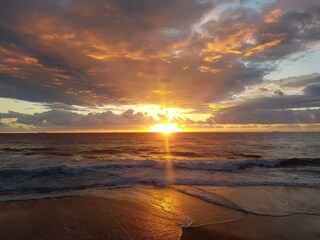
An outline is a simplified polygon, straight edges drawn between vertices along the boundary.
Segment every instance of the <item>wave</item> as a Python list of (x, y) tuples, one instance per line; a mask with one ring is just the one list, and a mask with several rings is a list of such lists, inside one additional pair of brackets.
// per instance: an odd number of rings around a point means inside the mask
[(52, 152), (58, 150), (58, 149), (50, 147), (33, 147), (31, 148), (1, 148), (1, 151), (10, 152), (15, 152), (30, 151), (41, 152), (45, 152), (49, 151)]
[(13, 148), (2, 148), (1, 151), (8, 152), (19, 152), (23, 151), (23, 149)]
[(0, 151), (8, 153), (18, 153), (22, 154), (26, 156), (40, 155), (57, 156), (73, 156), (73, 154), (65, 151), (62, 149), (58, 149), (51, 147), (33, 147), (31, 148), (1, 148)]
[[(23, 176), (27, 175), (31, 177), (66, 175), (79, 175), (87, 173), (113, 169), (138, 168), (144, 168), (163, 169), (167, 168), (168, 161), (144, 160), (130, 161), (125, 160), (121, 161), (111, 161), (95, 164), (69, 165), (65, 164), (46, 166), (39, 167), (17, 168), (8, 168), (0, 170), (0, 178), (6, 178)], [(234, 161), (172, 161), (172, 166), (176, 169), (202, 171), (233, 171), (244, 170), (249, 168), (258, 167), (266, 168), (287, 167), (311, 166), (320, 167), (320, 158), (293, 158), (295, 159), (275, 160), (256, 160)]]
[[(167, 178), (167, 171), (170, 167), (174, 172), (174, 183), (177, 185), (186, 185), (191, 186), (200, 185), (223, 186), (291, 186), (320, 187), (320, 181), (318, 172), (320, 165), (320, 158), (306, 158), (304, 159), (264, 160), (228, 161), (166, 161), (144, 160), (128, 160), (108, 161), (102, 162), (98, 161), (83, 163), (56, 164), (56, 165), (41, 166), (31, 165), (33, 163), (28, 163), (28, 167), (3, 167), (0, 171), (0, 201), (5, 201), (18, 198), (31, 197), (24, 195), (56, 193), (72, 194), (76, 191), (90, 190), (91, 189), (144, 185), (165, 186), (170, 185)], [(224, 200), (216, 198), (214, 201)], [(267, 169), (260, 172), (261, 168)]]
[(119, 161), (114, 163), (115, 162), (110, 161), (110, 163), (98, 164), (76, 165), (72, 166), (67, 164), (53, 165), (49, 166), (21, 168), (12, 168), (4, 169), (0, 170), (0, 178), (15, 178), (20, 176), (39, 177), (44, 176), (69, 175), (79, 175), (91, 172), (95, 172), (100, 171), (106, 169), (127, 168), (131, 168), (138, 167), (136, 168), (151, 167), (157, 163), (155, 161), (147, 160), (145, 161), (134, 161), (130, 162), (122, 161), (124, 162)]
[(42, 152), (36, 151), (38, 152), (26, 152), (22, 154), (26, 156), (39, 155), (54, 156), (73, 156), (73, 154), (72, 153), (62, 152), (56, 152), (58, 151), (50, 152), (51, 151), (47, 152)]
[(236, 153), (232, 152), (233, 155), (236, 156), (244, 157), (249, 158), (262, 158), (263, 156), (262, 155), (254, 154), (250, 154)]
[(199, 161), (178, 161), (174, 163), (174, 167), (176, 168), (192, 170), (216, 171), (232, 171), (241, 170), (253, 167), (276, 167), (280, 165), (281, 164), (281, 160), (247, 160), (243, 161), (235, 161), (237, 162), (229, 161), (203, 161), (197, 162)]
[(231, 161), (177, 161), (174, 163), (174, 167), (179, 168), (183, 168), (191, 170), (219, 171), (230, 171), (241, 170), (254, 167), (274, 168), (277, 167), (287, 167), (310, 166), (320, 166), (320, 158), (295, 158), (291, 159), (264, 160), (260, 160), (256, 159), (252, 160), (236, 161), (235, 162)]
[(175, 151), (171, 151), (170, 154), (174, 156), (189, 157), (201, 157), (201, 155), (195, 152), (192, 152), (188, 151), (190, 152)]
[[(198, 157), (202, 157), (204, 156), (200, 154), (195, 152), (189, 151), (170, 151), (170, 155), (172, 156), (183, 157), (192, 157), (190, 158)], [(168, 155), (168, 152), (164, 151), (151, 151), (148, 153), (155, 155)]]
[(96, 149), (94, 150), (90, 150), (84, 151), (81, 153), (90, 154), (119, 154), (123, 152), (121, 150), (111, 149)]
[(288, 159), (284, 160), (281, 162), (281, 166), (320, 166), (320, 158), (291, 158), (293, 159)]

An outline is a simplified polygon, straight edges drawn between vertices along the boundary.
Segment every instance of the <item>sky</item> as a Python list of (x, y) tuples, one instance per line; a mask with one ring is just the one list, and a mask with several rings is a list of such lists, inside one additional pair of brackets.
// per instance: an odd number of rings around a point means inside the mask
[(147, 131), (158, 123), (175, 123), (187, 131), (320, 131), (320, 0), (122, 0), (0, 0), (0, 132), (77, 131)]

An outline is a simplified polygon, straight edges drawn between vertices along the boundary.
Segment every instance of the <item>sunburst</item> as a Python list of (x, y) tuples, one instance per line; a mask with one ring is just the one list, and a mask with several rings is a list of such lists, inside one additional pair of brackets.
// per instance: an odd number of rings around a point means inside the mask
[(153, 132), (159, 132), (165, 134), (169, 134), (173, 132), (180, 132), (183, 130), (177, 125), (179, 124), (173, 123), (160, 123), (162, 124), (157, 124), (151, 127), (150, 131)]

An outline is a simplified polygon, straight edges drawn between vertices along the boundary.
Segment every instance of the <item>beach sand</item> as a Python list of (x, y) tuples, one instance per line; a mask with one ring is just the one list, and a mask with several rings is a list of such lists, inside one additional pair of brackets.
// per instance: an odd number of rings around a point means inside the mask
[(248, 217), (242, 220), (229, 223), (224, 223), (185, 229), (182, 240), (207, 240), (211, 239), (228, 240), (252, 240), (257, 239), (262, 240), (279, 239), (304, 239), (313, 240), (320, 239), (320, 231), (319, 229), (320, 225), (318, 216), (301, 215), (295, 215), (284, 217), (265, 217), (250, 215), (249, 213)]
[[(185, 187), (180, 186), (169, 188), (138, 187), (134, 188), (93, 191), (80, 196), (6, 203), (0, 205), (0, 240), (59, 239), (156, 239), (162, 240), (183, 239), (287, 239), (320, 239), (320, 217), (315, 214), (320, 214), (320, 207), (317, 201), (320, 196), (320, 190), (315, 188), (261, 187)], [(238, 211), (234, 207), (239, 207)], [(258, 214), (253, 213), (256, 210)]]

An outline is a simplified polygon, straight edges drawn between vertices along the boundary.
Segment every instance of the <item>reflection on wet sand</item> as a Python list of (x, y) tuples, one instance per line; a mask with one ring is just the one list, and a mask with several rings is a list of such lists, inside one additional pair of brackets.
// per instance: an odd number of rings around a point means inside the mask
[[(182, 232), (181, 227), (185, 227), (182, 239), (188, 240), (199, 239), (212, 239), (214, 235), (220, 239), (282, 239), (282, 235), (288, 239), (302, 239), (303, 235), (310, 239), (318, 239), (320, 232), (319, 228), (320, 217), (302, 214), (285, 217), (270, 217), (254, 215), (210, 203), (202, 199), (184, 194), (169, 188), (138, 187), (134, 188), (93, 191), (84, 196), (10, 203), (0, 205), (0, 240), (47, 239), (110, 239), (114, 240), (151, 239), (167, 240), (180, 239)], [(318, 190), (310, 190), (314, 195)], [(294, 234), (297, 228), (300, 234)]]
[(95, 196), (40, 200), (21, 203), (20, 202), (2, 205), (0, 207), (0, 239), (8, 240), (33, 239), (125, 239), (161, 239), (166, 240), (178, 239), (181, 234), (181, 226), (186, 226), (190, 224), (192, 218), (195, 224), (218, 221), (225, 219), (237, 218), (239, 213), (210, 204), (169, 189), (153, 188), (127, 189), (96, 192)]

